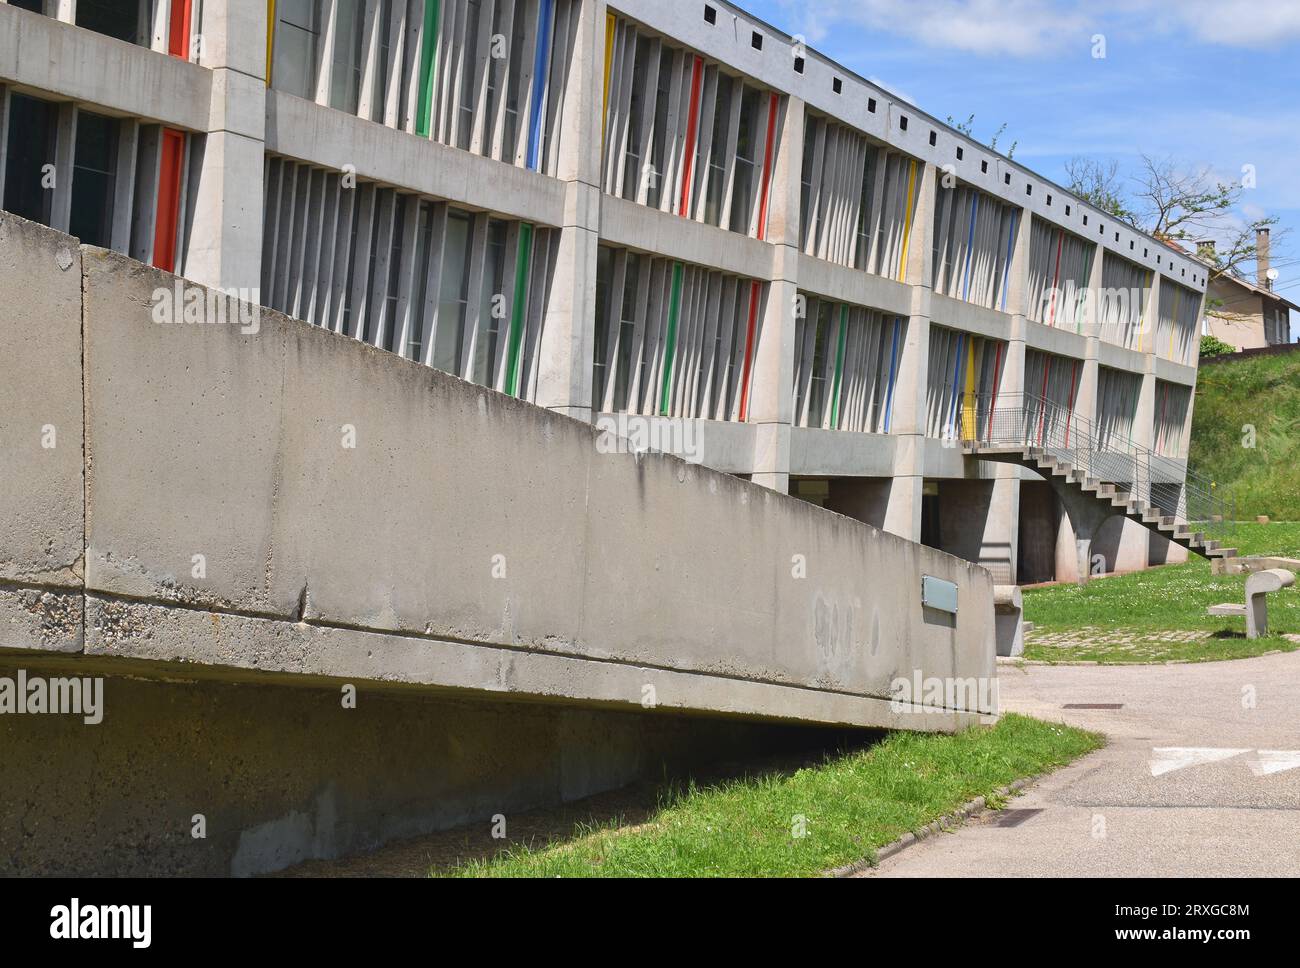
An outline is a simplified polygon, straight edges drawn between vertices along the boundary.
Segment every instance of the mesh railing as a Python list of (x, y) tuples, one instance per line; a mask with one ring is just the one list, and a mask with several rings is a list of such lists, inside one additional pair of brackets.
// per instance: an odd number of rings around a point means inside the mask
[(961, 442), (983, 447), (1037, 448), (1095, 480), (1108, 483), (1159, 510), (1162, 517), (1171, 517), (1192, 531), (1220, 540), (1232, 533), (1235, 516), (1235, 499), (1212, 481), (1188, 470), (1183, 463), (1135, 444), (1130, 438), (1094, 423), (1065, 406), (1037, 396), (976, 395), (964, 395), (958, 424)]

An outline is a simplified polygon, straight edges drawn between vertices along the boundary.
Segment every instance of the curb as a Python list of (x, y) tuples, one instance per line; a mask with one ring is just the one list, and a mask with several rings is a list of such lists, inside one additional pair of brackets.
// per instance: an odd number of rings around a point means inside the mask
[[(913, 832), (906, 833), (877, 852), (874, 858), (865, 858), (851, 864), (829, 870), (824, 873), (824, 877), (846, 878), (880, 866), (881, 863), (916, 843), (962, 822), (986, 809), (987, 796), (980, 796), (968, 802), (950, 814), (945, 815)], [(1002, 797), (1018, 792), (1033, 783), (1036, 778), (1021, 778), (995, 791), (993, 796)]]

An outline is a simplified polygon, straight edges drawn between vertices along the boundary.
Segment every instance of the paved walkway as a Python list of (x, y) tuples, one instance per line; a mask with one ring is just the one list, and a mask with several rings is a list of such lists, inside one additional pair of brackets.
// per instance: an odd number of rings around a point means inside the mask
[[(905, 850), (863, 876), (1217, 876), (1300, 875), (1300, 652), (1225, 662), (1156, 666), (999, 666), (1001, 708), (1104, 732), (1110, 745), (1045, 778), (1008, 804), (1010, 810), (1040, 810), (1032, 815), (987, 812), (952, 833), (936, 835)], [(1123, 705), (1118, 709), (1064, 709), (1078, 703)]]

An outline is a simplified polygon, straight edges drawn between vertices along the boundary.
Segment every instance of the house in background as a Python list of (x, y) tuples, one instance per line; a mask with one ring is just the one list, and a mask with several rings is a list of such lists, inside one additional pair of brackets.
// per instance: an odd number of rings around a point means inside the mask
[(1273, 280), (1269, 279), (1270, 263), (1270, 234), (1268, 229), (1261, 229), (1257, 236), (1256, 283), (1243, 278), (1225, 275), (1211, 281), (1207, 293), (1203, 334), (1215, 336), (1238, 351), (1291, 342), (1290, 311), (1300, 307), (1272, 290)]

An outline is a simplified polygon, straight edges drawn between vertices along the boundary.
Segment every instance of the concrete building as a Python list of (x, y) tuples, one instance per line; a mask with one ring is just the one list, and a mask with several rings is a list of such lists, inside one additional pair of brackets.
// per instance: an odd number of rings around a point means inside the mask
[(1203, 334), (1216, 337), (1239, 351), (1291, 343), (1290, 314), (1292, 310), (1300, 311), (1300, 306), (1273, 291), (1273, 281), (1270, 277), (1271, 261), (1270, 231), (1266, 228), (1257, 232), (1256, 251), (1256, 282), (1251, 282), (1248, 278), (1225, 274), (1213, 279), (1208, 287)]
[[(279, 0), (32, 1), (0, 5), (4, 208), (208, 285), (256, 293), (264, 305), (582, 420), (621, 413), (693, 423), (703, 463), (980, 562), (1002, 582), (1070, 578), (1069, 524), (1037, 475), (965, 459), (952, 444), (969, 399), (980, 421), (996, 409), (1044, 400), (1177, 461), (1185, 460), (1206, 270), (729, 4), (702, 0)], [(1107, 541), (1101, 571), (1136, 569), (1167, 556), (1161, 541), (1128, 527)], [(43, 165), (72, 173), (43, 188)]]

